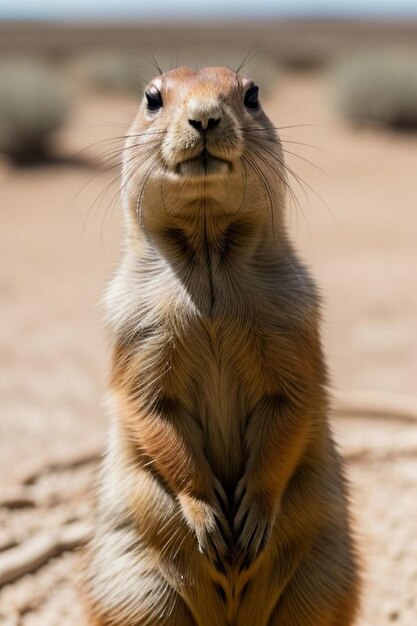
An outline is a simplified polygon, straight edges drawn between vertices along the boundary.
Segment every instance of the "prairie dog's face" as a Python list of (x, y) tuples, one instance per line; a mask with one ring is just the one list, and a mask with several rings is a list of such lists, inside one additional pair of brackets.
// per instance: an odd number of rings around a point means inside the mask
[(279, 145), (271, 123), (263, 111), (258, 96), (258, 88), (252, 80), (226, 68), (207, 68), (197, 71), (184, 67), (171, 70), (151, 81), (147, 87), (137, 116), (130, 131), (131, 138), (127, 146), (128, 150), (137, 147), (141, 152), (143, 166), (141, 174), (149, 169), (149, 176), (155, 178), (158, 174), (172, 182), (176, 180), (181, 184), (190, 183), (213, 185), (217, 182), (226, 180), (237, 173), (242, 174), (242, 158), (252, 141), (268, 141)]

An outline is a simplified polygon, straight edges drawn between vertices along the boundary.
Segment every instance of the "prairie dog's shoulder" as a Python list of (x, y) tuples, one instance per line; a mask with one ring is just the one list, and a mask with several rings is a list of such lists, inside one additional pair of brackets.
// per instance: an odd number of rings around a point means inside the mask
[(160, 323), (165, 316), (168, 309), (168, 303), (175, 301), (174, 279), (171, 268), (160, 260), (152, 264), (141, 262), (133, 252), (127, 252), (123, 256), (106, 289), (103, 301), (106, 321), (113, 333), (118, 334), (125, 328), (139, 327), (143, 325), (150, 325)]

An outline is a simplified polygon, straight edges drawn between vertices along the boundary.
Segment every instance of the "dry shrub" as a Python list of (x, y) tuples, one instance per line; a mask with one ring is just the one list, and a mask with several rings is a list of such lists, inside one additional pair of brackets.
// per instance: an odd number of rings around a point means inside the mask
[(289, 71), (302, 73), (317, 72), (323, 70), (329, 63), (328, 55), (318, 46), (315, 47), (298, 45), (292, 47), (284, 48), (277, 53), (277, 57), (282, 67)]
[(46, 64), (40, 61), (19, 59), (10, 59), (0, 64), (0, 151), (6, 154), (16, 163), (27, 163), (47, 159), (50, 153), (51, 139), (54, 133), (61, 128), (66, 120), (68, 111), (68, 95), (61, 82), (52, 69)]
[(394, 51), (376, 51), (371, 53), (352, 55), (338, 61), (333, 68), (332, 75), (332, 83), (333, 97), (337, 107), (344, 117), (357, 123), (362, 123), (380, 125), (397, 129), (417, 129), (417, 56), (416, 52)]

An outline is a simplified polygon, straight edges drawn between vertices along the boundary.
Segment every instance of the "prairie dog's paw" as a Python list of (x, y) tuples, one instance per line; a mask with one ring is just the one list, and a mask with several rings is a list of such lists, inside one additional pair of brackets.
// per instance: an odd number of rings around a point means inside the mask
[(179, 500), (184, 516), (189, 526), (195, 533), (197, 539), (199, 551), (207, 556), (217, 568), (229, 558), (229, 552), (227, 531), (228, 525), (227, 521), (221, 511), (217, 510), (208, 503), (187, 494), (179, 494)]
[(242, 568), (248, 569), (265, 548), (269, 542), (276, 517), (276, 512), (263, 494), (252, 491), (249, 488), (245, 477), (244, 476), (238, 484), (235, 495), (235, 500), (236, 512), (233, 525), (236, 544), (236, 552), (235, 556), (238, 560)]

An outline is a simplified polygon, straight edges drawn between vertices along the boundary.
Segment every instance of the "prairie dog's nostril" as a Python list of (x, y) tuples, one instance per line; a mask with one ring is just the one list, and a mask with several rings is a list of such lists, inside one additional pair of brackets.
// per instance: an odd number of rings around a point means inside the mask
[(199, 131), (203, 129), (203, 125), (201, 121), (197, 120), (189, 119), (188, 121), (191, 126), (192, 126)]
[(204, 121), (192, 119), (188, 119), (189, 124), (193, 127), (199, 131), (203, 131), (204, 132), (217, 126), (222, 118), (218, 117), (220, 118), (210, 118)]
[(207, 125), (207, 129), (213, 128), (217, 126), (219, 123), (221, 118), (209, 118), (208, 121)]

